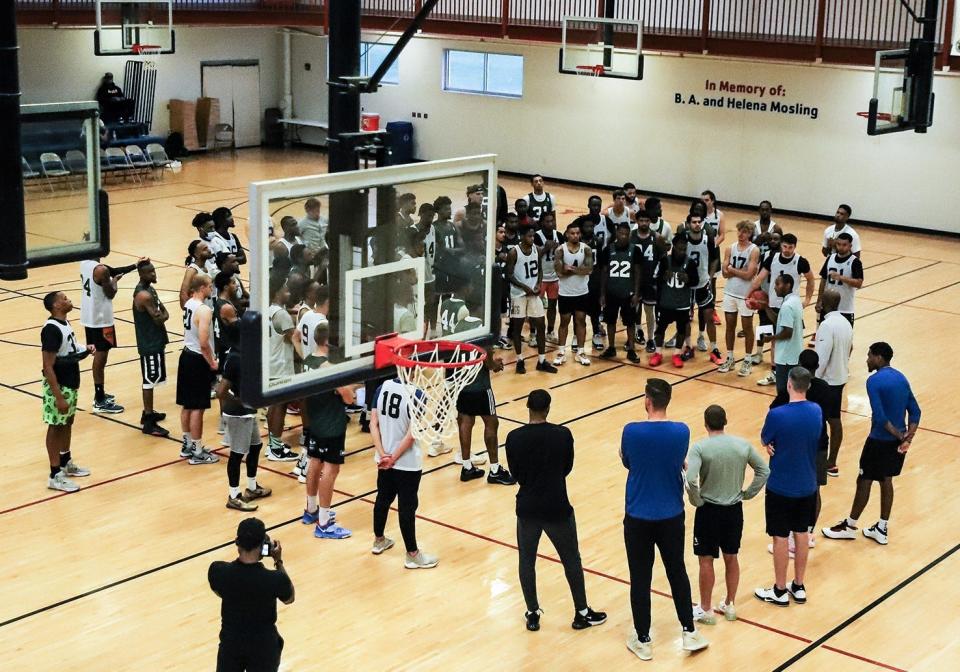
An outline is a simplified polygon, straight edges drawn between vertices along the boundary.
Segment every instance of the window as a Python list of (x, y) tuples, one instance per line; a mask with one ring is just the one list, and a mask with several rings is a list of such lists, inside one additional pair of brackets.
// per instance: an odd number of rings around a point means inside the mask
[[(373, 75), (394, 45), (378, 43), (362, 42), (361, 49), (360, 76), (365, 77), (369, 77)], [(399, 57), (389, 69), (381, 80), (381, 84), (386, 84), (399, 85)]]
[(521, 98), (523, 87), (523, 57), (517, 55), (451, 50), (445, 50), (444, 90), (451, 91)]

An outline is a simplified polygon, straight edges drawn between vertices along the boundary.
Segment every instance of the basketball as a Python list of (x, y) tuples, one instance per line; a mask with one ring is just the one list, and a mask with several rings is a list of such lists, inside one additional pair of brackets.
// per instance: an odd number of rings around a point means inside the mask
[(746, 300), (746, 305), (752, 310), (760, 310), (766, 308), (768, 304), (768, 294), (760, 289), (752, 291)]

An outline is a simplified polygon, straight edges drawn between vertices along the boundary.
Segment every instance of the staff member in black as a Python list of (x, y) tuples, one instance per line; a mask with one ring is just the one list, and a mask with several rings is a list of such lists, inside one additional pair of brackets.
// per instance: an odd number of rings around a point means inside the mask
[(542, 611), (537, 600), (535, 564), (541, 535), (545, 532), (557, 550), (572, 594), (575, 610), (572, 629), (580, 630), (604, 623), (607, 617), (606, 613), (593, 611), (587, 604), (582, 566), (578, 546), (575, 516), (566, 491), (566, 477), (572, 470), (574, 458), (574, 442), (570, 429), (547, 422), (551, 399), (547, 390), (537, 389), (528, 395), (529, 424), (511, 431), (507, 436), (506, 449), (509, 468), (519, 484), (516, 507), (519, 560), (519, 578), (526, 605), (526, 628), (531, 631), (539, 631)]
[[(269, 539), (263, 522), (256, 518), (247, 518), (238, 525), (236, 542), (239, 557), (232, 562), (218, 561), (211, 563), (208, 572), (208, 580), (212, 590), (222, 598), (220, 642), (216, 672), (274, 672), (278, 670), (284, 641), (276, 629), (276, 599), (291, 605), (295, 598), (294, 587), (284, 568), (280, 543)], [(269, 547), (269, 556), (274, 560), (275, 570), (268, 570), (262, 563), (262, 549), (265, 544)]]

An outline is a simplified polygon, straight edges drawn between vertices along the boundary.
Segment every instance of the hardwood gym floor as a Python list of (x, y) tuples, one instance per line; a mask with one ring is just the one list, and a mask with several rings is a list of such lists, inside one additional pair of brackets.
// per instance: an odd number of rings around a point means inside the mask
[[(399, 546), (377, 558), (369, 553), (375, 475), (369, 438), (350, 424), (347, 459), (337, 484), (338, 520), (355, 534), (346, 541), (320, 541), (298, 522), (304, 493), (285, 465), (263, 461), (262, 482), (275, 490), (257, 512), (284, 546), (285, 560), (297, 589), (296, 604), (279, 609), (279, 628), (286, 641), (282, 669), (492, 669), (620, 670), (643, 665), (623, 646), (630, 624), (628, 576), (622, 541), (624, 471), (616, 456), (622, 424), (643, 417), (643, 381), (657, 375), (676, 385), (671, 415), (690, 424), (695, 439), (703, 435), (701, 410), (710, 403), (723, 403), (730, 416), (729, 431), (756, 441), (771, 391), (757, 386), (761, 366), (749, 380), (717, 373), (701, 354), (682, 370), (595, 359), (589, 369), (568, 362), (557, 376), (514, 376), (509, 369), (493, 378), (501, 416), (500, 441), (526, 418), (523, 397), (534, 386), (548, 385), (555, 399), (551, 420), (569, 425), (577, 441), (577, 460), (569, 485), (577, 516), (590, 605), (610, 612), (607, 625), (581, 633), (570, 630), (572, 606), (553, 548), (544, 540), (538, 569), (544, 628), (534, 635), (523, 628), (523, 603), (516, 577), (514, 489), (460, 481), (448, 458), (426, 458), (418, 526), (422, 547), (442, 557), (436, 570), (405, 571)], [(67, 291), (79, 307), (77, 265), (31, 270), (29, 280), (0, 284), (0, 411), (8, 470), (0, 512), (4, 542), (0, 562), (0, 656), (4, 670), (212, 670), (216, 653), (220, 602), (205, 583), (210, 561), (235, 557), (232, 540), (240, 514), (225, 509), (225, 465), (190, 467), (177, 458), (179, 442), (146, 437), (139, 432), (139, 370), (129, 305), (135, 274), (124, 277), (115, 305), (120, 348), (111, 354), (106, 386), (128, 410), (120, 416), (91, 415), (92, 383), (86, 363), (73, 444), (74, 457), (94, 472), (72, 496), (47, 490), (40, 402), (39, 330), (46, 317), (40, 299), (51, 288)], [(760, 498), (746, 504), (738, 622), (702, 627), (712, 646), (694, 657), (683, 653), (666, 581), (658, 563), (654, 576), (654, 664), (660, 669), (767, 670), (789, 665), (796, 670), (944, 670), (960, 656), (952, 607), (960, 598), (952, 571), (960, 570), (960, 491), (948, 485), (960, 479), (960, 421), (955, 398), (945, 392), (954, 335), (960, 331), (960, 240), (861, 228), (866, 283), (858, 295), (854, 351), (845, 407), (841, 475), (825, 488), (821, 524), (831, 524), (849, 511), (860, 447), (869, 429), (865, 353), (870, 342), (887, 339), (896, 351), (893, 364), (907, 374), (923, 409), (922, 425), (898, 485), (889, 546), (818, 539), (808, 570), (809, 603), (780, 610), (756, 601), (750, 593), (773, 577)], [(171, 310), (168, 385), (157, 391), (156, 408), (168, 412), (172, 438), (179, 434), (174, 394), (180, 315), (176, 299), (193, 213), (223, 205), (233, 207), (242, 241), (249, 181), (324, 172), (325, 155), (300, 151), (245, 150), (186, 162), (181, 173), (142, 187), (110, 185), (113, 265), (125, 265), (146, 254), (157, 263), (160, 294)], [(774, 217), (800, 238), (799, 250), (819, 269), (822, 222)], [(560, 202), (561, 224), (583, 210), (589, 190), (548, 185)], [(70, 199), (30, 196), (32, 217), (69, 218)], [(664, 216), (674, 224), (686, 211), (686, 203), (667, 202)], [(504, 179), (511, 201), (529, 190), (524, 180)], [(205, 442), (218, 446), (214, 412), (207, 415)], [(687, 551), (687, 568), (696, 597), (696, 559)], [(289, 415), (287, 440), (295, 445), (299, 419)], [(879, 496), (876, 489), (863, 521), (876, 519)], [(755, 214), (726, 211), (728, 230), (738, 218)], [(400, 542), (394, 516), (387, 532)], [(829, 210), (833, 203), (810, 203), (811, 209)]]

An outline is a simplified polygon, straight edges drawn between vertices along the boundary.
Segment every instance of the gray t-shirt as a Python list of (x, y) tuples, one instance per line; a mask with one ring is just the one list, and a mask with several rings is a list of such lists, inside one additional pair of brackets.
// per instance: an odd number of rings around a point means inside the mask
[[(723, 434), (705, 438), (695, 442), (688, 453), (686, 478), (689, 501), (696, 507), (706, 502), (726, 506), (735, 504), (743, 499), (752, 499), (763, 487), (769, 474), (769, 465), (755, 448), (745, 439), (730, 435)], [(749, 463), (754, 472), (754, 477), (749, 487), (743, 491), (745, 468)]]
[(318, 249), (324, 249), (327, 245), (325, 239), (328, 226), (327, 219), (321, 215), (317, 220), (306, 217), (299, 220), (298, 224), (300, 231), (300, 235), (304, 244), (310, 247)]

